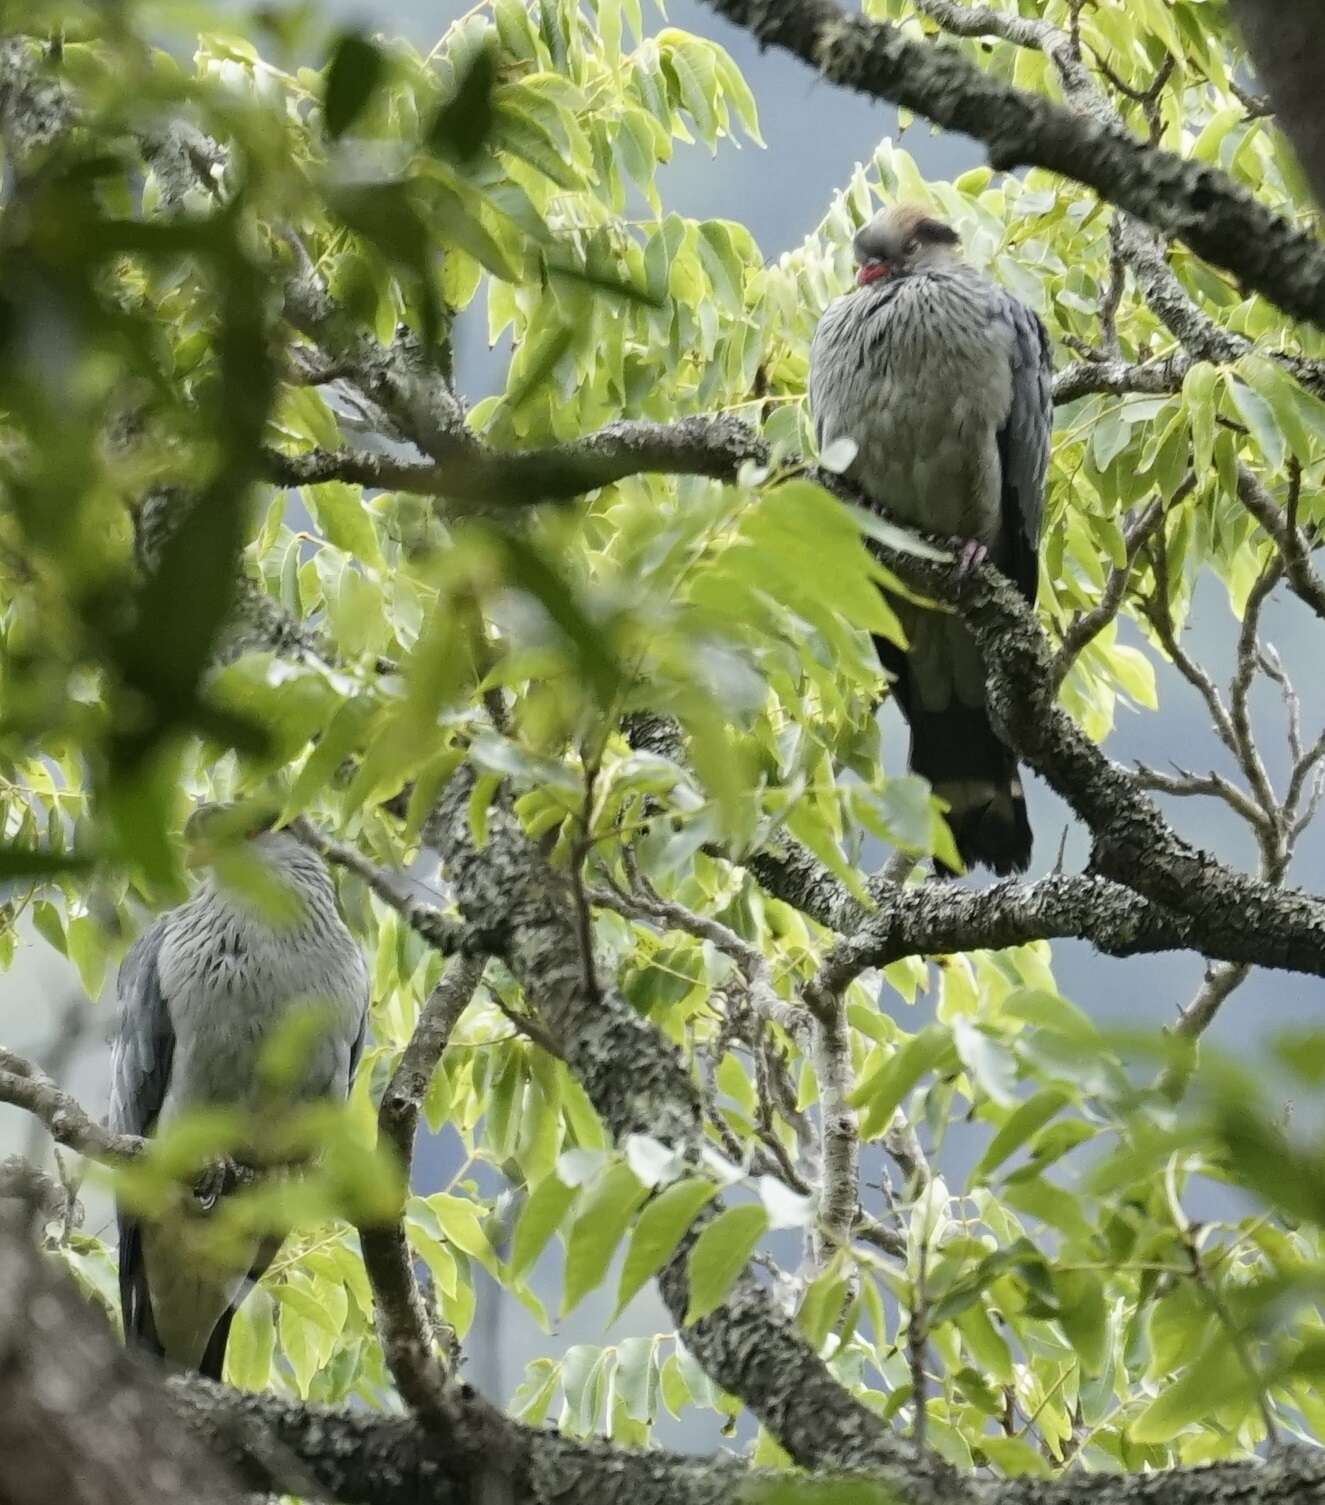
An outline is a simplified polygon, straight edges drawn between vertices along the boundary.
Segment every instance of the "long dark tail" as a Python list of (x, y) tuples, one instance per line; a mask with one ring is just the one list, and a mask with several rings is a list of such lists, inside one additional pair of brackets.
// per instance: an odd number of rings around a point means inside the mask
[(164, 1349), (157, 1335), (148, 1287), (139, 1220), (119, 1211), (118, 1216), (118, 1278), (125, 1345), (139, 1347), (159, 1358), (164, 1357)]
[(949, 804), (947, 819), (964, 867), (985, 866), (1001, 876), (1028, 869), (1033, 840), (1016, 758), (994, 731), (984, 707), (953, 704), (941, 711), (927, 711), (912, 686), (909, 659), (896, 645), (876, 640), (881, 660), (893, 678), (893, 692), (911, 730), (910, 768), (927, 779), (936, 794)]
[[(157, 1333), (147, 1278), (141, 1226), (138, 1220), (122, 1211), (118, 1214), (119, 1250), (119, 1284), (125, 1343), (165, 1360), (165, 1349)], [(237, 1306), (238, 1301), (225, 1310), (217, 1322), (198, 1365), (198, 1372), (209, 1379), (221, 1382), (229, 1334)], [(278, 1238), (263, 1241), (250, 1274), (250, 1281), (257, 1282), (279, 1249), (282, 1241)]]
[(965, 868), (981, 864), (1001, 876), (1026, 870), (1032, 854), (1032, 835), (1016, 758), (996, 735), (983, 708), (952, 707), (939, 713), (912, 707), (910, 767), (929, 781), (935, 793), (951, 806), (946, 817)]

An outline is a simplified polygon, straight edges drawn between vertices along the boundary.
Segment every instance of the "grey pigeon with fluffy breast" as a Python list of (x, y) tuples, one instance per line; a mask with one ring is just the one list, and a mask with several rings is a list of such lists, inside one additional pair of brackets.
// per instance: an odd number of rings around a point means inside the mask
[[(334, 888), (322, 859), (287, 831), (250, 831), (249, 850), (292, 898), (289, 915), (266, 915), (249, 899), (209, 875), (189, 901), (158, 918), (132, 946), (119, 972), (120, 1013), (113, 1042), (109, 1125), (114, 1132), (149, 1136), (191, 1109), (214, 1107), (258, 1110), (264, 1099), (259, 1063), (264, 1047), (295, 1008), (317, 1007), (320, 1026), (286, 1092), (286, 1101), (345, 1100), (362, 1049), (370, 988), (363, 957), (337, 911)], [(125, 1340), (219, 1381), (230, 1327), (237, 1307), (279, 1249), (280, 1238), (255, 1238), (222, 1256), (207, 1249), (206, 1210), (149, 1223), (119, 1207), (119, 1278)]]
[[(821, 452), (836, 440), (851, 440), (856, 454), (843, 474), (889, 515), (916, 528), (959, 539), (964, 569), (988, 557), (1033, 603), (1052, 415), (1050, 346), (1036, 313), (962, 259), (956, 231), (918, 206), (901, 204), (880, 211), (854, 238), (858, 288), (829, 304), (812, 343), (809, 391)], [(1033, 842), (1016, 759), (994, 731), (987, 712), (984, 663), (969, 632), (954, 614), (894, 602), (908, 638), (908, 650), (876, 638), (877, 649), (911, 733), (910, 764), (950, 806), (948, 818), (963, 864), (988, 866), (1000, 875), (1027, 869)]]

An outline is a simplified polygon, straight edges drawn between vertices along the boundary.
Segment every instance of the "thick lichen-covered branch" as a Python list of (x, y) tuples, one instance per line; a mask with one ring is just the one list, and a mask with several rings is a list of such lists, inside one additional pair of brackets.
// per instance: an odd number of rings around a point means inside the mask
[(1071, 108), (1020, 90), (991, 77), (952, 49), (912, 39), (895, 26), (846, 12), (832, 0), (708, 0), (714, 10), (749, 30), (762, 44), (782, 47), (814, 67), (829, 81), (910, 109), (936, 123), (982, 141), (995, 168), (1036, 165), (1088, 186), (1130, 214), (1186, 242), (1196, 252), (1290, 314), (1325, 328), (1325, 248), (1312, 236), (1266, 208), (1222, 172), (1143, 143), (1098, 112)]
[[(469, 807), (474, 775), (464, 768), (453, 778), (424, 833), (441, 854), (459, 907), (470, 927), (473, 944), (501, 956), (551, 1030), (566, 1044), (566, 1061), (617, 1141), (644, 1132), (698, 1160), (704, 1146), (702, 1102), (677, 1050), (610, 985), (588, 986), (570, 889), (499, 799), (489, 808), (483, 845), (475, 840)], [(743, 1400), (799, 1465), (875, 1471), (918, 1498), (945, 1499), (960, 1493), (955, 1479), (940, 1461), (928, 1457), (902, 1472), (908, 1450), (889, 1428), (843, 1389), (748, 1270), (716, 1311), (687, 1325), (689, 1289), (686, 1271), (687, 1237), (658, 1279), (662, 1295), (679, 1327), (685, 1326), (687, 1346), (717, 1385)]]
[[(0, 1497), (9, 1505), (49, 1505), (55, 1501), (92, 1505), (159, 1505), (166, 1500), (187, 1500), (197, 1505), (240, 1505), (243, 1493), (227, 1467), (174, 1418), (157, 1379), (124, 1348), (100, 1311), (87, 1301), (58, 1261), (39, 1252), (23, 1217), (0, 1216)], [(303, 1470), (271, 1470), (266, 1483), (282, 1492), (303, 1485)]]
[[(547, 1505), (720, 1505), (786, 1487), (786, 1474), (749, 1468), (741, 1460), (628, 1449), (508, 1424), (499, 1437), (487, 1416), (471, 1418), (463, 1406), (450, 1436), (427, 1434), (411, 1419), (305, 1406), (270, 1395), (243, 1394), (194, 1378), (171, 1381), (167, 1394), (174, 1413), (202, 1435), (234, 1474), (253, 1488), (269, 1487), (281, 1477), (264, 1457), (299, 1464), (330, 1498), (354, 1505), (456, 1505), (476, 1498), (478, 1449), (499, 1450), (506, 1463), (497, 1498)], [(1057, 1479), (954, 1479), (951, 1499), (961, 1505), (1210, 1505), (1234, 1500), (1253, 1505), (1290, 1505), (1318, 1498), (1325, 1487), (1325, 1456), (1319, 1448), (1286, 1445), (1267, 1459), (1133, 1475), (1070, 1472)], [(853, 1489), (864, 1499), (882, 1497), (880, 1477), (818, 1475), (804, 1481), (811, 1491), (819, 1483), (842, 1499)], [(924, 1466), (917, 1463), (910, 1483), (898, 1483), (899, 1498), (914, 1501), (930, 1498)]]
[(906, 956), (946, 955), (978, 949), (999, 949), (1039, 939), (1086, 938), (1097, 950), (1119, 957), (1192, 946), (1194, 940), (1190, 923), (1155, 906), (1127, 888), (1099, 877), (1055, 875), (1030, 883), (1007, 879), (983, 889), (933, 884), (875, 892), (878, 906), (829, 951), (820, 970), (818, 986), (838, 989), (863, 970), (886, 966)]

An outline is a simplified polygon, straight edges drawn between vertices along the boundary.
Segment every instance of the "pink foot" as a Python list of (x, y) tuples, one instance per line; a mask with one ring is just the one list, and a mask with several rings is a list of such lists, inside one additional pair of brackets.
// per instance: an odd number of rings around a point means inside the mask
[(964, 577), (988, 558), (988, 547), (974, 538), (961, 541), (957, 559), (959, 576)]

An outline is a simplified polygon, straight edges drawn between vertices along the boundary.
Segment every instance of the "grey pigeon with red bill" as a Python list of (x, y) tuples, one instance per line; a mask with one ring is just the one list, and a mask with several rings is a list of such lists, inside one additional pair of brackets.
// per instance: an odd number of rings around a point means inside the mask
[[(907, 526), (954, 539), (963, 569), (988, 559), (1033, 603), (1052, 417), (1051, 354), (1047, 333), (1036, 313), (963, 259), (956, 231), (920, 206), (905, 204), (881, 210), (854, 238), (858, 287), (827, 307), (812, 342), (809, 393), (821, 453), (838, 440), (849, 440), (855, 451), (843, 474), (868, 501)], [(910, 765), (949, 806), (948, 819), (963, 866), (983, 865), (1002, 875), (1028, 868), (1033, 843), (1017, 762), (989, 721), (984, 664), (971, 634), (954, 613), (893, 601), (908, 639), (907, 650), (876, 637), (880, 658), (911, 732)]]

